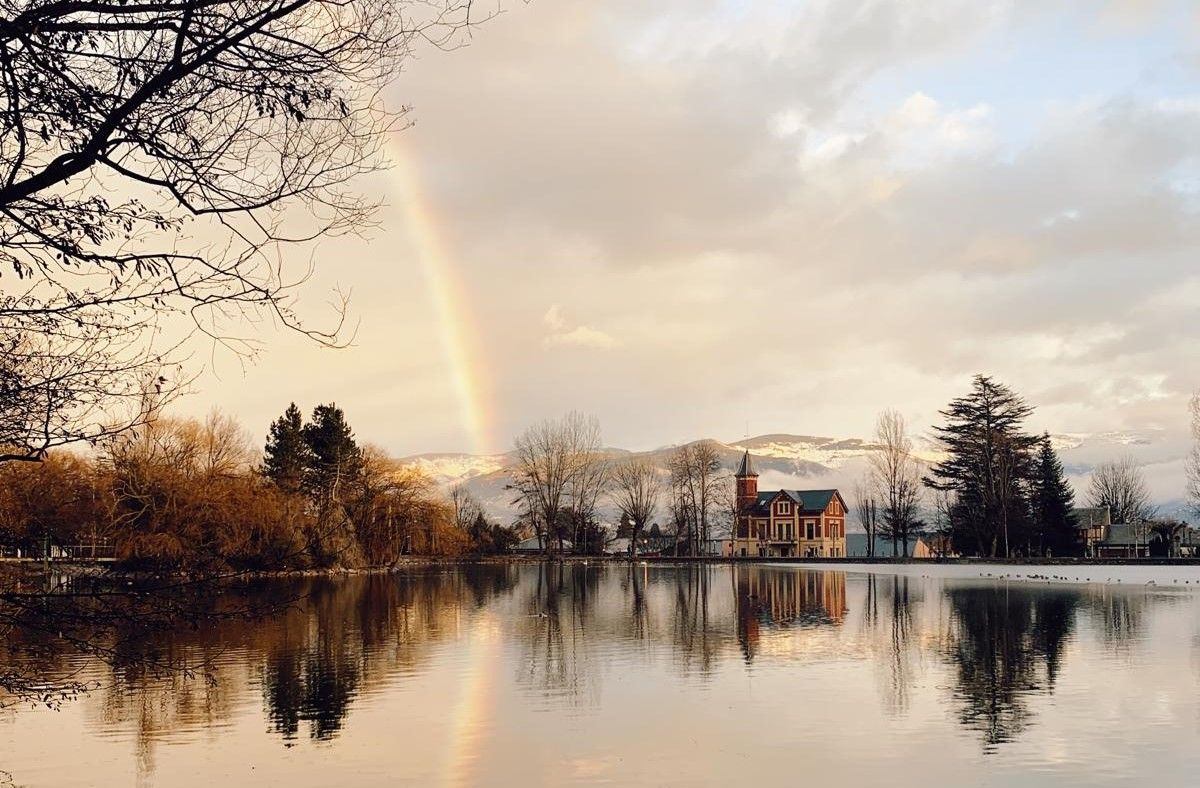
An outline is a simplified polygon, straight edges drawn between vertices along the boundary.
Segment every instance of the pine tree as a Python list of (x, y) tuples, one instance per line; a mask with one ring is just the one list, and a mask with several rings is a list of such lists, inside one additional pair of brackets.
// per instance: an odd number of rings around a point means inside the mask
[(304, 436), (302, 415), (295, 403), (291, 403), (282, 416), (270, 425), (261, 472), (281, 489), (287, 492), (299, 492), (303, 486), (307, 469), (311, 462), (311, 454)]
[(1039, 440), (1022, 432), (1024, 421), (1032, 411), (1022, 398), (1006, 386), (983, 375), (976, 375), (970, 393), (953, 401), (941, 413), (947, 423), (934, 429), (948, 457), (945, 461), (933, 467), (924, 482), (932, 488), (953, 493), (954, 500), (951, 510), (951, 537), (962, 554), (1011, 555), (1014, 547), (1024, 541), (1021, 533), (1027, 521), (1028, 504), (1022, 492), (1023, 482), (1029, 475), (1031, 452)]
[(1044, 434), (1041, 439), (1038, 454), (1034, 462), (1031, 483), (1031, 506), (1036, 530), (1040, 538), (1040, 554), (1045, 555), (1047, 551), (1056, 556), (1080, 554), (1081, 549), (1074, 512), (1074, 493), (1067, 479), (1062, 465), (1052, 445), (1049, 434)]
[(305, 479), (306, 489), (320, 502), (336, 501), (340, 489), (356, 480), (361, 472), (363, 462), (362, 451), (356, 442), (342, 410), (332, 403), (318, 406), (314, 409), (310, 422), (303, 427), (303, 437), (311, 456)]

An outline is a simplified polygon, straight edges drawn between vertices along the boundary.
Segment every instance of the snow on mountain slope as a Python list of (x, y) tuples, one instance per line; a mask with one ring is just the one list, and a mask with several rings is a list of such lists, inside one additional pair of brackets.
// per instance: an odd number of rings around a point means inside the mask
[(508, 455), (474, 455), (463, 453), (446, 453), (444, 454), (424, 454), (406, 458), (402, 462), (415, 466), (425, 472), (440, 485), (448, 487), (468, 479), (487, 475), (502, 470), (508, 463)]

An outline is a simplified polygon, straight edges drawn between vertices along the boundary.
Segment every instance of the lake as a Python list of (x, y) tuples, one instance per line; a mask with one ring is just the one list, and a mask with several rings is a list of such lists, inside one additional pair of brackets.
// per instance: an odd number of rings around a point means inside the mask
[(427, 566), (394, 574), (250, 582), (235, 591), (249, 602), (289, 600), (287, 608), (261, 621), (231, 620), (165, 635), (152, 648), (169, 659), (213, 664), (212, 675), (149, 671), (141, 663), (71, 658), (54, 668), (101, 683), (98, 689), (55, 710), (17, 706), (0, 711), (0, 783), (29, 786), (632, 785), (794, 785), (815, 780), (853, 785), (1194, 785), (1200, 765), (1200, 569), (1167, 567), (826, 567), (821, 566), (532, 563)]

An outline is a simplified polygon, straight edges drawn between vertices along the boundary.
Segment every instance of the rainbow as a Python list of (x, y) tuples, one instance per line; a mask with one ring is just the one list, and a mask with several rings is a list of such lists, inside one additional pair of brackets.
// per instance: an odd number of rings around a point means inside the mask
[(491, 728), (495, 689), (493, 680), (499, 648), (499, 632), (494, 622), (482, 615), (473, 622), (466, 646), (466, 672), (455, 703), (440, 783), (444, 786), (468, 786), (476, 783), (475, 768)]
[(436, 221), (436, 212), (424, 187), (414, 160), (397, 133), (388, 147), (393, 185), (406, 220), (409, 237), (422, 267), (433, 311), (436, 316), (442, 349), (450, 370), (462, 425), (475, 453), (488, 453), (495, 449), (492, 431), (493, 420), (488, 404), (491, 400), (489, 381), (479, 344), (479, 333), (466, 291), (448, 244)]

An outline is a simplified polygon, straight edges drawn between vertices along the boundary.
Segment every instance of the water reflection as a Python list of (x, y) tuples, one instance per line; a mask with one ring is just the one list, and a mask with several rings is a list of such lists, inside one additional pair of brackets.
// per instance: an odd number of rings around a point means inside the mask
[(963, 725), (978, 732), (988, 747), (1010, 741), (1025, 730), (1030, 720), (1029, 696), (1039, 693), (1052, 692), (1066, 642), (1071, 635), (1081, 592), (1075, 590), (1041, 589), (1035, 594), (1028, 590), (990, 585), (946, 589), (953, 624), (946, 652), (956, 668), (955, 699), (959, 707), (959, 719)]
[(738, 640), (747, 663), (754, 659), (763, 629), (785, 629), (795, 627), (815, 627), (840, 625), (846, 613), (846, 577), (844, 572), (832, 571), (783, 572), (767, 567), (734, 565), (731, 569), (732, 581), (737, 602)]
[[(525, 708), (596, 715), (615, 696), (640, 705), (664, 679), (681, 682), (680, 694), (703, 688), (719, 704), (745, 701), (728, 687), (729, 678), (779, 681), (782, 693), (806, 688), (817, 714), (873, 683), (874, 710), (864, 705), (840, 713), (863, 721), (863, 735), (886, 739), (889, 723), (869, 721), (933, 712), (976, 740), (977, 751), (993, 754), (1027, 738), (1073, 660), (1081, 664), (1076, 683), (1100, 676), (1112, 654), (1136, 671), (1157, 612), (1181, 605), (1195, 621), (1198, 599), (1190, 594), (1096, 585), (1053, 585), (763, 566), (534, 563), (515, 565), (499, 563), (422, 569), (396, 575), (257, 582), (238, 588), (233, 596), (274, 604), (295, 600), (266, 622), (230, 620), (214, 626), (163, 634), (143, 643), (113, 643), (119, 657), (109, 665), (85, 665), (102, 689), (78, 704), (92, 729), (130, 736), (142, 775), (154, 775), (162, 741), (191, 741), (189, 732), (215, 731), (255, 714), (274, 749), (347, 738), (349, 718), (402, 692), (415, 692), (434, 674), (460, 695), (485, 671), (489, 682), (511, 687), (498, 716), (523, 714)], [(84, 671), (79, 662), (57, 656), (46, 638), (33, 642), (0, 644), (4, 659), (39, 659), (47, 671)], [(146, 670), (148, 652), (167, 662), (212, 663), (211, 675)], [(466, 659), (472, 634), (485, 619), (496, 648), (485, 649), (487, 666)], [(431, 703), (410, 710), (433, 727), (455, 705), (452, 694), (441, 707)], [(482, 762), (489, 727), (472, 722), (472, 759)], [(630, 681), (640, 684), (639, 695), (622, 696)], [(740, 729), (730, 720), (728, 735), (737, 738)], [(1195, 631), (1180, 634), (1190, 645)]]
[(864, 636), (876, 646), (876, 664), (884, 678), (881, 696), (886, 708), (893, 715), (901, 713), (908, 707), (911, 687), (916, 678), (918, 661), (916, 611), (923, 598), (921, 587), (908, 576), (888, 575), (880, 576), (873, 573), (866, 575), (861, 626)]

